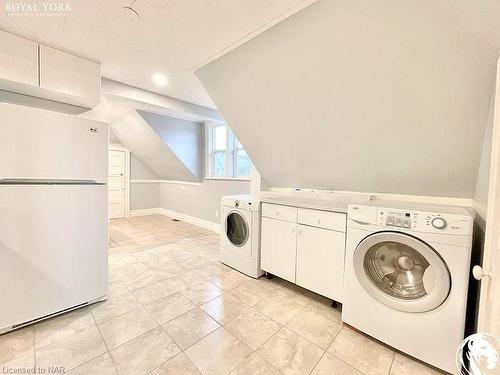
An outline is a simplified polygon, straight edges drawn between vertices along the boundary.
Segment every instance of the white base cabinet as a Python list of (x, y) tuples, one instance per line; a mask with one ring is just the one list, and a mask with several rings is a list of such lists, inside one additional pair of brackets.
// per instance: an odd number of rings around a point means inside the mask
[(296, 240), (297, 224), (270, 218), (262, 217), (261, 240), (261, 268), (270, 273), (293, 283), (295, 283), (296, 255)]
[(319, 228), (312, 227), (298, 224), (296, 266), (296, 284), (300, 286), (337, 301), (343, 301), (343, 288), (345, 233)]
[(284, 206), (267, 203), (262, 204), (261, 269), (338, 302), (343, 302), (343, 290), (346, 220), (346, 214), (341, 213)]

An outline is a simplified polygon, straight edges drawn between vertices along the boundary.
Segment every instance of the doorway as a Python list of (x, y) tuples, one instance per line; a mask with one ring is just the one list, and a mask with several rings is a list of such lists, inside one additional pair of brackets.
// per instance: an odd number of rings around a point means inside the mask
[(124, 149), (117, 148), (110, 146), (108, 158), (108, 203), (109, 219), (123, 218), (128, 216), (128, 189), (129, 185), (128, 166), (128, 161), (129, 153)]

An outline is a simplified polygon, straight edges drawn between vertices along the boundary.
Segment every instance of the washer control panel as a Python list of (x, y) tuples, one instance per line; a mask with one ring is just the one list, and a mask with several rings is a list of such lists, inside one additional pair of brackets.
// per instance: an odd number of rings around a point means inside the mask
[(389, 209), (385, 210), (381, 209), (379, 212), (379, 224), (391, 227), (410, 229), (414, 228), (416, 224), (416, 219), (415, 215), (411, 212), (407, 212), (402, 210), (393, 210)]
[(385, 208), (378, 208), (377, 224), (382, 226), (405, 229), (423, 232), (468, 235), (472, 233), (472, 218), (466, 215), (444, 214), (429, 212)]

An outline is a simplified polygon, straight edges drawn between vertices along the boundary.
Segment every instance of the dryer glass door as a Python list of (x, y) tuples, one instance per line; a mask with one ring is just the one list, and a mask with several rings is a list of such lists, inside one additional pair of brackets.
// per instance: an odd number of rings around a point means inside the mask
[(248, 239), (249, 233), (248, 226), (245, 220), (241, 214), (236, 211), (233, 211), (227, 215), (226, 220), (226, 235), (229, 241), (235, 246), (239, 247), (244, 246)]
[(445, 263), (432, 247), (424, 242), (404, 233), (394, 232), (378, 232), (367, 237), (359, 244), (355, 251), (354, 258), (355, 271), (359, 281), (368, 293), (373, 297), (388, 306), (402, 311), (413, 312), (422, 312), (429, 311), (439, 306), (446, 300), (451, 286), (450, 275)]

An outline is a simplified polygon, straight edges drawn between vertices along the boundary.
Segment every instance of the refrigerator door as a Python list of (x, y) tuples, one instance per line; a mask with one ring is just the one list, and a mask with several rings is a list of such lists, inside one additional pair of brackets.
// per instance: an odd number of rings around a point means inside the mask
[(0, 311), (0, 332), (10, 329), (14, 326), (101, 298), (107, 294), (107, 249), (108, 233), (107, 210), (107, 186), (99, 185), (88, 186), (68, 185), (55, 186), (37, 185), (0, 185), (0, 302), (3, 307)]
[(0, 104), (0, 170), (0, 184), (3, 179), (14, 180), (76, 180), (101, 183), (107, 183), (108, 124), (54, 112), (8, 104)]

